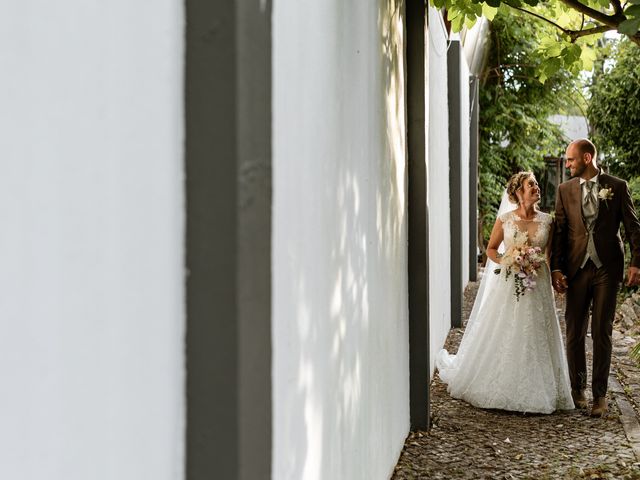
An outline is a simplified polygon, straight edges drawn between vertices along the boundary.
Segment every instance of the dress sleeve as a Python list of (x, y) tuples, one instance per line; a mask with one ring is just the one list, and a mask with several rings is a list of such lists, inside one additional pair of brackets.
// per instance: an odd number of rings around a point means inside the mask
[(503, 224), (507, 222), (507, 221), (511, 216), (512, 211), (507, 211), (509, 212), (505, 212), (498, 216), (498, 218)]

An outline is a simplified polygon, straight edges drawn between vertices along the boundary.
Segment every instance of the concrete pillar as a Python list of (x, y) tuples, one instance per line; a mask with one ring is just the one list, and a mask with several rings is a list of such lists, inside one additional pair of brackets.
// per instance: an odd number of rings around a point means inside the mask
[(451, 306), (451, 327), (462, 327), (462, 260), (463, 256), (462, 235), (463, 209), (461, 204), (462, 192), (462, 158), (461, 146), (462, 142), (460, 73), (461, 47), (460, 41), (452, 39), (447, 53), (448, 71), (449, 140), (449, 161), (450, 171), (449, 180), (450, 202), (450, 224), (451, 246), (450, 266), (451, 296), (450, 300)]
[(427, 430), (429, 426), (429, 404), (430, 362), (429, 335), (428, 228), (426, 160), (426, 106), (425, 102), (426, 68), (425, 36), (426, 32), (426, 6), (422, 0), (408, 0), (406, 6), (407, 40), (407, 122), (409, 214), (408, 225), (409, 246), (408, 259), (410, 362), (410, 420), (412, 430)]
[(185, 125), (187, 236), (186, 240), (187, 302), (186, 358), (187, 364), (186, 478), (190, 480), (231, 479), (269, 479), (271, 474), (271, 213), (271, 2), (186, 0)]
[(478, 176), (479, 154), (479, 80), (477, 76), (473, 75), (469, 77), (470, 85), (469, 91), (470, 119), (469, 177), (469, 215), (468, 219), (469, 225), (469, 280), (473, 282), (477, 281), (478, 277)]

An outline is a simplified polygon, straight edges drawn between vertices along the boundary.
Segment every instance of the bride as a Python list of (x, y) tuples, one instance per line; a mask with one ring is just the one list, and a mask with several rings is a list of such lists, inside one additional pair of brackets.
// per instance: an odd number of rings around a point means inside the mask
[[(536, 180), (532, 172), (520, 172), (510, 178), (487, 248), (488, 262), (464, 335), (456, 355), (451, 355), (445, 349), (439, 352), (436, 361), (441, 379), (448, 384), (448, 390), (452, 397), (458, 398), (478, 407), (524, 412), (549, 413), (554, 411), (574, 408), (561, 333), (551, 286), (548, 259), (552, 228), (552, 216), (535, 209), (541, 194)], [(524, 240), (526, 245), (539, 248), (542, 253), (546, 252), (547, 262), (542, 261), (533, 282), (508, 270), (511, 259), (499, 252), (502, 242), (507, 249)]]

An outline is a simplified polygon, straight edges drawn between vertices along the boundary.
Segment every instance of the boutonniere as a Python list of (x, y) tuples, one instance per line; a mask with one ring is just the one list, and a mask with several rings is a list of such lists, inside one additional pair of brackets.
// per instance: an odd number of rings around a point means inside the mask
[(598, 193), (598, 197), (601, 201), (605, 201), (605, 203), (609, 200), (613, 198), (614, 195), (611, 187), (605, 185), (604, 187), (600, 189)]

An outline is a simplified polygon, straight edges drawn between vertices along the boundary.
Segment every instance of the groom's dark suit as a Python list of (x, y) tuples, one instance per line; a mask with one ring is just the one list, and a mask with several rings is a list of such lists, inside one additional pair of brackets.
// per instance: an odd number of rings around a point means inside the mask
[(593, 228), (593, 242), (602, 268), (598, 268), (590, 259), (583, 265), (587, 250), (589, 235), (583, 216), (581, 179), (574, 178), (560, 185), (557, 189), (555, 215), (555, 231), (553, 239), (551, 263), (552, 270), (560, 270), (567, 278), (569, 285), (566, 299), (567, 354), (572, 390), (583, 390), (586, 386), (585, 338), (587, 331), (590, 304), (592, 303), (592, 336), (594, 349), (592, 387), (594, 399), (606, 395), (611, 356), (611, 336), (616, 304), (616, 295), (624, 275), (624, 252), (619, 230), (620, 224), (624, 224), (625, 234), (631, 246), (631, 266), (640, 267), (640, 227), (626, 182), (618, 178), (605, 174), (601, 171), (598, 178), (598, 190), (610, 188), (612, 194), (608, 200), (599, 199), (598, 212)]

